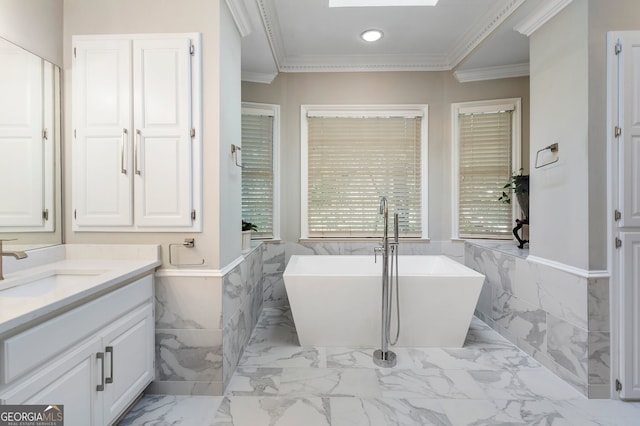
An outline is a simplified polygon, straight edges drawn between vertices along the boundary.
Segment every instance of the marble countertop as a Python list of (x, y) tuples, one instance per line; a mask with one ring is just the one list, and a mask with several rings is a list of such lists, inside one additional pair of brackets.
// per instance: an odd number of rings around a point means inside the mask
[[(52, 248), (50, 253), (38, 253), (31, 262), (25, 262), (27, 267), (13, 267), (14, 271), (5, 273), (5, 280), (0, 281), (0, 317), (0, 335), (7, 333), (16, 328), (21, 327), (74, 305), (81, 304), (118, 287), (123, 282), (150, 272), (161, 264), (158, 245), (135, 246), (127, 245), (68, 245)], [(64, 279), (59, 281), (55, 280), (56, 275), (63, 275)]]

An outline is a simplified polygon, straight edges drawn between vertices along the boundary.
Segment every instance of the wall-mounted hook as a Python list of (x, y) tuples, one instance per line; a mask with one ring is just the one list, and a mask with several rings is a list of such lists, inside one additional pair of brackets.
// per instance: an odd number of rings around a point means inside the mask
[(238, 163), (238, 153), (241, 152), (241, 147), (234, 145), (236, 144), (231, 144), (231, 152), (234, 159), (235, 165), (238, 167), (243, 168), (243, 165)]

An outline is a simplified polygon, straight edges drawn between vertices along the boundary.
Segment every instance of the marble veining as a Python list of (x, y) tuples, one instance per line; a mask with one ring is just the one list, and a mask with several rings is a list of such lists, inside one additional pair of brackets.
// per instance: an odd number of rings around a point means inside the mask
[(264, 309), (239, 364), (226, 389), (224, 397), (207, 397), (145, 396), (123, 421), (122, 425), (284, 426), (423, 425), (552, 425), (637, 426), (640, 422), (640, 404), (606, 400), (588, 400), (573, 388), (476, 318), (472, 320), (464, 348), (398, 348), (399, 364), (393, 369), (376, 368), (370, 360), (372, 349), (347, 348), (300, 347), (297, 342), (294, 325), (288, 307)]

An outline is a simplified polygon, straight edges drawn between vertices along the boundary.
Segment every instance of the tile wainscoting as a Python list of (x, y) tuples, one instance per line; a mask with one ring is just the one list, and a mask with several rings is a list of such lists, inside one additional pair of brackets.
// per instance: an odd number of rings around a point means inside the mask
[(234, 372), (259, 316), (263, 306), (263, 257), (264, 245), (259, 244), (243, 256), (242, 260), (230, 270), (225, 272), (204, 270), (160, 270), (156, 275), (155, 291), (156, 305), (156, 379), (147, 390), (148, 393), (172, 395), (222, 395), (225, 387)]
[(528, 354), (532, 356), (560, 377), (590, 398), (610, 398), (609, 278), (589, 278), (527, 259), (528, 250), (519, 250), (513, 243), (484, 241), (465, 243), (464, 264), (483, 274), (486, 278), (475, 313), (481, 319)]

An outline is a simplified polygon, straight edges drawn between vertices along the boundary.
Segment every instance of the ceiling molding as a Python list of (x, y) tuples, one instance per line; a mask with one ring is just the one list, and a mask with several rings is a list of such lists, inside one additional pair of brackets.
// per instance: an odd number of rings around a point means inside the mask
[(241, 37), (245, 37), (249, 35), (252, 30), (251, 25), (251, 21), (247, 10), (242, 0), (225, 0), (225, 2), (230, 11)]
[(461, 70), (455, 71), (454, 75), (457, 80), (462, 83), (479, 81), (492, 80), (506, 78), (529, 76), (529, 63), (519, 64), (498, 66)]
[(521, 5), (526, 1), (524, 0), (505, 0), (504, 2), (488, 12), (483, 18), (483, 23), (475, 28), (470, 29), (467, 33), (453, 50), (451, 55), (448, 60), (450, 70), (456, 66), (465, 58), (483, 41), (503, 22)]
[(275, 78), (279, 73), (265, 73), (251, 72), (243, 71), (241, 74), (241, 80), (246, 82), (261, 83), (268, 84), (272, 83)]
[(537, 8), (528, 16), (515, 26), (514, 25), (514, 30), (528, 37), (532, 35), (537, 30), (572, 2), (572, 0), (547, 0)]
[(285, 56), (284, 44), (280, 32), (280, 27), (276, 12), (272, 2), (265, 0), (256, 0), (257, 2), (259, 11), (264, 27), (276, 66), (279, 71), (282, 71), (281, 64)]
[(357, 72), (380, 71), (446, 71), (451, 69), (444, 56), (416, 55), (352, 55), (347, 57), (340, 55), (317, 55), (286, 58), (285, 62), (280, 64), (280, 71), (285, 72)]

